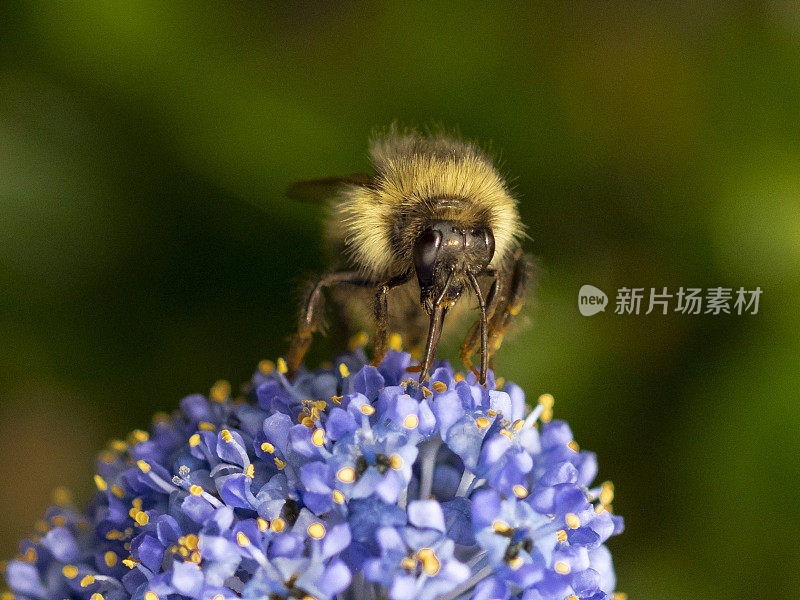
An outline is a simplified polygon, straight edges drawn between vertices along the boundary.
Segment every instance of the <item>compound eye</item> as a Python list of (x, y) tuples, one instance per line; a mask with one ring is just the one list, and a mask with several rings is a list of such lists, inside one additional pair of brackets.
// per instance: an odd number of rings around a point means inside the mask
[(431, 229), (427, 229), (420, 234), (414, 245), (413, 252), (413, 256), (416, 273), (421, 287), (427, 287), (433, 284), (436, 262), (442, 238), (442, 234), (438, 231)]

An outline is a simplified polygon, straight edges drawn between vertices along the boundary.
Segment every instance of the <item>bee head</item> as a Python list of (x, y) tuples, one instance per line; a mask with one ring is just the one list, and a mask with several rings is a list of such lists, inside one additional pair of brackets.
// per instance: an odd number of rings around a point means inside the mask
[(464, 227), (450, 221), (438, 221), (423, 230), (415, 241), (413, 249), (414, 266), (421, 292), (421, 304), (429, 314), (440, 297), (446, 305), (454, 303), (460, 296), (464, 289), (468, 272), (478, 275), (488, 267), (494, 255), (495, 243), (492, 231), (487, 227), (478, 228)]

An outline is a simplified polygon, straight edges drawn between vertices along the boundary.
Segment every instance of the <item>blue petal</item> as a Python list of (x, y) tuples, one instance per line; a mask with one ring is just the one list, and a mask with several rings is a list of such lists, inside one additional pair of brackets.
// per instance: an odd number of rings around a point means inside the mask
[(180, 562), (173, 563), (171, 583), (178, 592), (183, 595), (197, 598), (201, 593), (203, 585), (203, 576), (201, 571), (199, 565), (189, 561), (180, 563)]
[(410, 523), (419, 528), (431, 528), (441, 532), (445, 532), (445, 521), (441, 505), (435, 500), (419, 500), (410, 502), (407, 509)]
[(318, 587), (320, 591), (329, 596), (333, 596), (346, 589), (350, 583), (351, 579), (351, 573), (342, 560), (334, 560), (326, 567), (324, 572), (318, 582)]
[(62, 562), (68, 563), (77, 559), (79, 555), (79, 550), (74, 538), (68, 530), (62, 527), (56, 527), (47, 533), (42, 540), (42, 544), (47, 547), (56, 559)]
[(42, 583), (38, 572), (35, 565), (30, 563), (15, 560), (9, 563), (5, 572), (5, 577), (8, 584), (13, 590), (19, 593), (39, 598), (46, 598), (47, 592)]
[(358, 392), (364, 395), (371, 400), (376, 400), (378, 393), (385, 385), (385, 380), (376, 367), (367, 365), (358, 372), (353, 378), (353, 389)]

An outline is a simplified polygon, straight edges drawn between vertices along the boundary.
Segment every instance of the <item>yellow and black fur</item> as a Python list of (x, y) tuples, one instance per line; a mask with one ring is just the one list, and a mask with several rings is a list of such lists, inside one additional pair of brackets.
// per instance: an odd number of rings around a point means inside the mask
[[(462, 358), (469, 368), (469, 356), (481, 345), (481, 382), (485, 381), (487, 359), (498, 347), (509, 320), (522, 304), (528, 273), (528, 261), (521, 251), (519, 241), (523, 234), (515, 200), (490, 158), (474, 145), (443, 133), (422, 134), (393, 128), (373, 140), (370, 154), (375, 173), (300, 182), (289, 188), (289, 196), (299, 199), (326, 199), (331, 207), (326, 231), (335, 271), (320, 279), (311, 290), (301, 312), (300, 323), (287, 360), (291, 373), (297, 369), (320, 322), (320, 306), (323, 288), (332, 287), (334, 300), (357, 312), (358, 305), (371, 306), (376, 320), (375, 361), (379, 361), (386, 352), (388, 330), (397, 331), (412, 345), (426, 340), (426, 354), (420, 367), (421, 379), (427, 376), (446, 314), (457, 312), (465, 303), (457, 303), (464, 290), (472, 289), (481, 315), (462, 346)], [(488, 299), (481, 292), (482, 285), (489, 288)]]

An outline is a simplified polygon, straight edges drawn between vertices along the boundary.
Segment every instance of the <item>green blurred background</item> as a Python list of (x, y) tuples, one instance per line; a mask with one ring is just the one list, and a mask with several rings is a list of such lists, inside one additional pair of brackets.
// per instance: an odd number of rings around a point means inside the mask
[[(156, 410), (172, 410), (183, 395), (206, 390), (218, 378), (244, 382), (258, 361), (285, 353), (295, 308), (293, 290), (305, 274), (322, 269), (320, 210), (286, 201), (282, 192), (291, 180), (367, 169), (366, 138), (376, 125), (441, 122), (491, 145), (514, 182), (543, 272), (529, 328), (503, 345), (499, 371), (523, 385), (531, 395), (554, 393), (557, 416), (570, 420), (580, 445), (598, 452), (602, 477), (615, 480), (615, 510), (626, 517), (627, 532), (611, 542), (621, 589), (636, 598), (795, 598), (800, 592), (800, 523), (795, 512), (800, 484), (800, 406), (795, 400), (800, 364), (800, 49), (800, 9), (791, 1), (762, 3), (576, 3), (525, 8), (513, 3), (301, 3), (280, 7), (246, 3), (106, 2), (2, 2), (0, 9), (0, 554), (8, 558), (45, 508), (55, 485), (67, 485), (84, 501), (90, 493), (93, 457), (107, 439), (145, 425)], [(620, 287), (743, 287), (764, 289), (757, 316), (579, 315), (576, 291), (586, 282), (612, 295)]]

